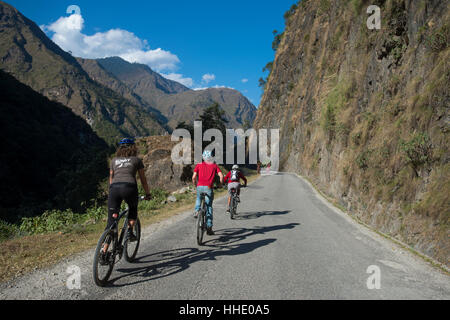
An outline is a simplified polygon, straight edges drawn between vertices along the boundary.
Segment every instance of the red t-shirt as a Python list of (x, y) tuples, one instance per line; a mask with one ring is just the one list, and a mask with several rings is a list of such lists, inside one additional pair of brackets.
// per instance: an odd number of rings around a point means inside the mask
[(197, 186), (206, 186), (210, 188), (212, 188), (213, 182), (216, 174), (217, 172), (217, 174), (221, 172), (220, 168), (214, 163), (210, 163), (202, 162), (204, 163), (197, 164), (194, 170), (198, 175), (198, 182)]

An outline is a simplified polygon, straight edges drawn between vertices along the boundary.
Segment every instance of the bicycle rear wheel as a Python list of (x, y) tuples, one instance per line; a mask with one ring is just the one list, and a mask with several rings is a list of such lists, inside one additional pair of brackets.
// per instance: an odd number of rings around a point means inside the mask
[(230, 209), (230, 218), (233, 219), (234, 219), (236, 207), (235, 204), (235, 196), (233, 195), (231, 200)]
[(128, 238), (129, 237), (126, 237), (124, 245), (125, 256), (125, 260), (129, 262), (130, 262), (134, 261), (138, 251), (140, 243), (141, 233), (141, 226), (140, 221), (138, 218), (134, 227), (134, 232), (136, 236), (136, 241), (130, 242)]
[[(105, 230), (99, 240), (95, 252), (93, 266), (93, 275), (94, 281), (97, 285), (102, 287), (106, 285), (113, 270), (115, 257), (115, 238), (113, 230)], [(107, 252), (103, 252), (103, 248), (106, 243), (108, 246)]]
[(202, 245), (204, 232), (206, 228), (206, 213), (205, 202), (206, 201), (202, 200), (201, 208), (198, 219), (197, 220), (197, 241), (198, 245)]

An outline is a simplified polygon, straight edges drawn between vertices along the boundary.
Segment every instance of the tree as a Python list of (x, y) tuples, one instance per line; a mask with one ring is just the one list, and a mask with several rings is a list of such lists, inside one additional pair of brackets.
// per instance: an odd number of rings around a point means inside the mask
[(279, 34), (277, 30), (275, 30), (273, 31), (274, 39), (272, 43), (272, 49), (276, 52), (280, 44), (284, 34), (284, 32), (283, 32)]
[(286, 11), (284, 15), (285, 23), (287, 24), (291, 16), (293, 16), (298, 8), (298, 5), (297, 4), (293, 4), (287, 12)]
[(194, 128), (192, 124), (188, 124), (184, 121), (177, 123), (176, 129), (186, 129), (190, 133), (192, 140), (194, 136)]
[(269, 77), (271, 72), (272, 72), (273, 65), (273, 61), (270, 62), (269, 61), (263, 69), (263, 72), (269, 71)]
[(225, 126), (227, 122), (228, 124), (228, 120), (224, 118), (225, 112), (220, 106), (217, 102), (216, 102), (206, 109), (200, 117), (200, 121), (202, 121), (203, 132), (209, 129), (217, 129), (221, 131), (225, 136), (226, 128)]
[(264, 91), (264, 88), (266, 84), (266, 80), (265, 80), (261, 77), (259, 80), (259, 84), (258, 82), (259, 87), (261, 87)]
[(247, 120), (245, 120), (243, 124), (243, 128), (245, 132), (246, 131), (252, 127), (251, 123)]

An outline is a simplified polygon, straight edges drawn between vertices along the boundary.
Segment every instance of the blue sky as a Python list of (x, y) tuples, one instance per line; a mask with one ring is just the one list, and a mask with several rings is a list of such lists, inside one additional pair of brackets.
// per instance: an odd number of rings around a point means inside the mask
[[(17, 0), (6, 0), (12, 5), (43, 28), (50, 37), (67, 51), (72, 51), (74, 55), (89, 58), (123, 54), (128, 59), (147, 64), (157, 71), (192, 88), (200, 88), (216, 86), (226, 86), (239, 90), (258, 107), (261, 96), (261, 90), (258, 86), (258, 80), (263, 74), (262, 69), (266, 63), (273, 60), (274, 54), (271, 45), (273, 39), (272, 30), (284, 30), (283, 14), (297, 1), (293, 0), (261, 1), (251, 0), (206, 1), (202, 0), (186, 1), (97, 1), (73, 0), (69, 1)], [(71, 5), (77, 5), (81, 10), (80, 15), (66, 14), (67, 8)], [(70, 23), (78, 23), (76, 32), (68, 31), (66, 26)]]

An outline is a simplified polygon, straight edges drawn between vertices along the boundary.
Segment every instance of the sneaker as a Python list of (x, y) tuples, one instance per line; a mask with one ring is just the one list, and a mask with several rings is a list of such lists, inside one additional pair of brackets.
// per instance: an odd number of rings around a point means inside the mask
[(226, 213), (228, 213), (229, 215), (230, 211), (230, 210), (229, 207), (226, 211)]
[(137, 237), (136, 236), (133, 232), (132, 229), (128, 229), (128, 239), (130, 242), (134, 242), (137, 241)]
[(208, 227), (207, 230), (207, 235), (211, 235), (209, 236), (214, 235), (215, 235), (214, 230), (213, 232), (212, 227)]
[(195, 211), (193, 215), (194, 218), (197, 219), (199, 214), (199, 211)]

